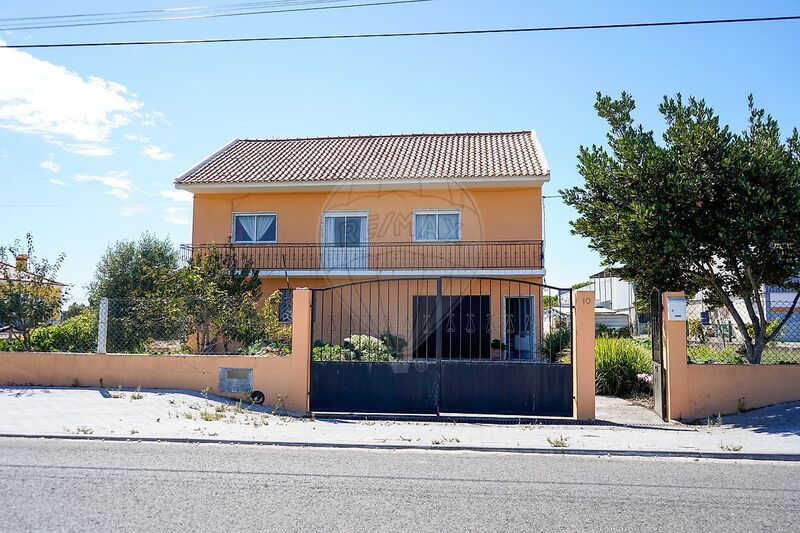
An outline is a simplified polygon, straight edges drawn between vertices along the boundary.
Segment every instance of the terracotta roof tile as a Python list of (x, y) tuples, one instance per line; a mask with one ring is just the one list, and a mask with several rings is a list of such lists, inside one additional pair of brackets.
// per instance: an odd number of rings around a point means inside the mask
[(179, 177), (175, 182), (181, 184), (302, 182), (398, 179), (484, 178), (549, 175), (547, 162), (532, 131), (485, 133), (425, 134), (251, 140), (247, 139), (235, 140)]

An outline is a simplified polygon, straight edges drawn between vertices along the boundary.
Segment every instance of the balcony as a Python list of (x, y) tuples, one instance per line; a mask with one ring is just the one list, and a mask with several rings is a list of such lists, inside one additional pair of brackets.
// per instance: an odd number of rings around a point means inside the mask
[[(401, 242), (364, 243), (357, 245), (344, 246), (315, 243), (233, 244), (216, 245), (221, 252), (234, 254), (238, 264), (249, 264), (252, 268), (260, 270), (263, 275), (283, 275), (286, 271), (294, 274), (312, 275), (320, 273), (397, 273), (425, 271), (431, 272), (488, 271), (516, 274), (539, 274), (543, 267), (543, 250), (542, 241), (519, 241)], [(197, 254), (207, 253), (214, 245), (208, 244), (181, 245), (182, 258), (187, 261)]]

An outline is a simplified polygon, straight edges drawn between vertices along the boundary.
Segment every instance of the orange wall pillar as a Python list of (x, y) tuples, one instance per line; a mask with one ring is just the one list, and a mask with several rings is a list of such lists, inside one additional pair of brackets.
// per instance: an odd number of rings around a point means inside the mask
[(304, 376), (305, 392), (303, 404), (306, 412), (310, 410), (310, 369), (311, 349), (312, 291), (307, 288), (299, 288), (293, 290), (292, 324), (292, 356), (295, 365), (294, 373)]
[(580, 290), (573, 292), (574, 315), (573, 316), (573, 409), (575, 418), (581, 420), (591, 420), (595, 418), (595, 297), (594, 291)]
[(667, 419), (672, 420), (678, 420), (686, 417), (689, 413), (688, 366), (687, 357), (687, 325), (686, 318), (679, 320), (669, 320), (668, 298), (685, 298), (684, 292), (663, 292), (662, 297), (662, 314), (663, 356), (665, 371), (667, 403)]

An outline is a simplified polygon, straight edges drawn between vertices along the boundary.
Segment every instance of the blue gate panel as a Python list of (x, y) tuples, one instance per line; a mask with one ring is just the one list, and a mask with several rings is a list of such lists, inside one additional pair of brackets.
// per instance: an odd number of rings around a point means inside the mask
[(418, 361), (402, 362), (361, 362), (311, 361), (311, 411), (361, 413), (437, 414), (437, 394), (439, 378), (439, 363)]
[(442, 361), (441, 400), (441, 413), (463, 413), (541, 416), (572, 416), (572, 384), (573, 378), (571, 365), (512, 362), (495, 362)]

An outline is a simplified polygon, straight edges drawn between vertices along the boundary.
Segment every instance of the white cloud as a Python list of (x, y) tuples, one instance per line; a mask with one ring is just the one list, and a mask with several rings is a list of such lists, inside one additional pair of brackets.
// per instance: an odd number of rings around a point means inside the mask
[(170, 199), (177, 202), (191, 202), (193, 199), (193, 194), (187, 191), (181, 190), (163, 190), (158, 193), (162, 197)]
[(112, 153), (107, 143), (112, 132), (117, 128), (127, 125), (134, 119), (152, 121), (155, 112), (141, 113), (142, 103), (121, 84), (93, 76), (84, 77), (59, 65), (38, 59), (26, 52), (5, 48), (0, 48), (0, 109), (0, 127), (39, 136), (72, 152), (84, 155), (99, 156)]
[(105, 194), (108, 194), (123, 199), (128, 199), (133, 189), (133, 182), (125, 177), (129, 174), (123, 171), (112, 171), (103, 176), (98, 176), (78, 174), (73, 177), (73, 180), (77, 182), (99, 182), (110, 189)]
[(61, 167), (56, 163), (52, 161), (43, 161), (38, 165), (42, 168), (51, 172), (57, 173), (60, 171)]
[(165, 215), (164, 220), (170, 223), (178, 225), (187, 225), (191, 223), (190, 219), (187, 215), (191, 208), (185, 207), (169, 207), (164, 210)]
[(175, 154), (168, 152), (164, 151), (163, 149), (155, 145), (149, 145), (142, 149), (140, 153), (152, 159), (157, 160), (168, 160), (173, 158)]
[(143, 135), (135, 134), (125, 134), (124, 137), (128, 140), (134, 142), (146, 143), (149, 142), (149, 138)]
[(119, 213), (121, 216), (126, 217), (131, 216), (147, 211), (146, 207), (142, 205), (129, 205), (131, 206), (126, 206), (121, 209)]
[(49, 183), (54, 184), (60, 186), (68, 186), (69, 184), (59, 179), (52, 178), (54, 179), (48, 179)]

